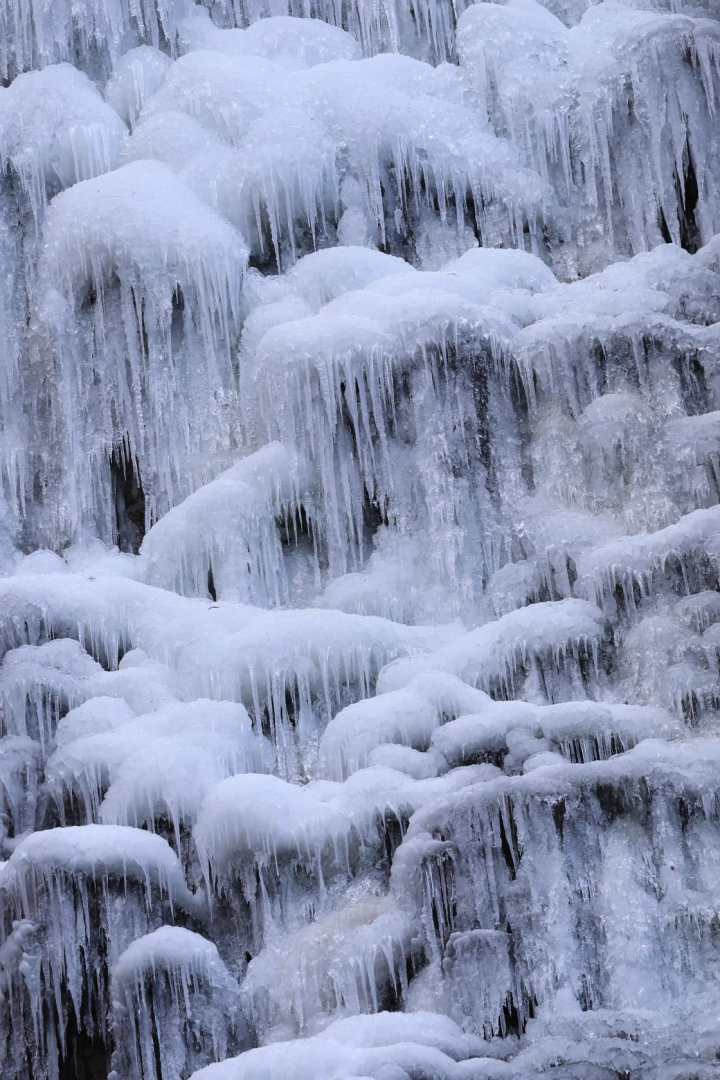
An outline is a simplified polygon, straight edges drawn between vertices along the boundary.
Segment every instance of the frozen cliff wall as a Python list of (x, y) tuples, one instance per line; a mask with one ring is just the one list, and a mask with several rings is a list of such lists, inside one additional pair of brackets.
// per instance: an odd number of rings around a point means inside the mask
[(720, 12), (714, 0), (203, 0), (0, 1), (0, 1052), (0, 1073), (9, 1080), (470, 1080), (711, 1080), (720, 1070), (720, 779)]

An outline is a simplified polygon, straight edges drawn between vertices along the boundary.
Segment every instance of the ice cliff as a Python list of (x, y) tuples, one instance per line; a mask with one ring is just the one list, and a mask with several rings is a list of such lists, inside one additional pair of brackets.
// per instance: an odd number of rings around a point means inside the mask
[(504, 0), (0, 0), (0, 1076), (16, 1080), (716, 1080), (720, 1071), (720, 10), (717, 0)]

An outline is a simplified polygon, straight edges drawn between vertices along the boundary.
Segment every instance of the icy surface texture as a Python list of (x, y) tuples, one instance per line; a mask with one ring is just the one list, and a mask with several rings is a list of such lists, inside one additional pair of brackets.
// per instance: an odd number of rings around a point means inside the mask
[(0, 1076), (13, 1080), (716, 1080), (719, 1066), (720, 677), (720, 14), (716, 0), (504, 0), (0, 0)]
[(240, 1049), (248, 1040), (248, 1033), (239, 1008), (240, 989), (225, 967), (214, 944), (196, 933), (179, 926), (162, 926), (151, 933), (133, 941), (118, 959), (112, 971), (114, 1029), (124, 1034), (117, 1041), (111, 1077), (142, 1076), (152, 1080), (159, 1080), (163, 1077), (187, 1075), (196, 1068), (225, 1057), (234, 1049)]
[(542, 5), (531, 0), (511, 0), (506, 4), (481, 3), (470, 5), (457, 27), (460, 59), (478, 92), (484, 95), (498, 131), (509, 134), (514, 142), (525, 143), (527, 159), (542, 175), (551, 177), (562, 202), (567, 200), (575, 234), (591, 247), (610, 241), (616, 250), (636, 251), (667, 237), (693, 247), (708, 240), (718, 228), (712, 157), (718, 149), (713, 137), (720, 39), (715, 23), (681, 14), (653, 14), (639, 6), (611, 2), (590, 6), (578, 24), (569, 30)]

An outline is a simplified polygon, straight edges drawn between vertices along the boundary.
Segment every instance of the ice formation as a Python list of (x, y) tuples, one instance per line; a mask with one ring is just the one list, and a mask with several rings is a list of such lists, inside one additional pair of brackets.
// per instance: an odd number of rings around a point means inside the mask
[(713, 1080), (720, 1060), (717, 891), (720, 886), (720, 11), (712, 0), (0, 0), (0, 1033), (0, 1074), (10, 1080), (562, 1080)]
[(123, 1034), (117, 1041), (110, 1077), (138, 1075), (157, 1080), (169, 1075), (187, 1075), (196, 1068), (225, 1057), (229, 1051), (241, 1048), (248, 1040), (248, 1031), (241, 1012), (239, 987), (225, 967), (214, 944), (197, 933), (182, 927), (168, 925), (135, 939), (119, 957), (112, 970), (114, 1031)]

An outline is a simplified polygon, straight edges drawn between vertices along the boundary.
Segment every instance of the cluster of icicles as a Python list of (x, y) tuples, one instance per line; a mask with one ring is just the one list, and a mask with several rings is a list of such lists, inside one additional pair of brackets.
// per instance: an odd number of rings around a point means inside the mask
[(0, 338), (0, 953), (0, 1075), (17, 1080), (503, 1080), (712, 1079), (720, 1059), (718, 913), (720, 855), (720, 24), (713, 0), (456, 0), (139, 0), (7, 0), (0, 7)]

